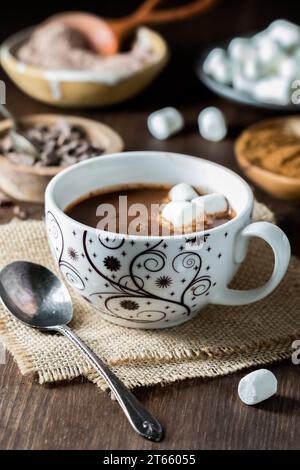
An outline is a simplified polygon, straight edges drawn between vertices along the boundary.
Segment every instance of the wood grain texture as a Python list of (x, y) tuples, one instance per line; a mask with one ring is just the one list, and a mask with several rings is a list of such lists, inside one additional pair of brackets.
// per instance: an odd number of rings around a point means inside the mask
[[(137, 397), (160, 419), (166, 430), (165, 440), (159, 444), (150, 443), (138, 437), (130, 428), (117, 405), (90, 383), (78, 381), (72, 384), (51, 386), (39, 386), (33, 376), (22, 377), (11, 357), (8, 353), (6, 364), (0, 366), (0, 449), (230, 449), (299, 449), (300, 395), (300, 366), (295, 366), (288, 360), (281, 364), (269, 366), (279, 380), (279, 393), (273, 399), (255, 407), (248, 407), (240, 402), (237, 396), (237, 384), (245, 372), (211, 380), (198, 379), (165, 387), (156, 387), (136, 391)], [(203, 157), (227, 166), (240, 173), (234, 158), (233, 148), (234, 140), (244, 127), (257, 121), (277, 114), (238, 106), (215, 97), (200, 85), (194, 75), (192, 68), (198, 52), (210, 41), (228, 37), (241, 31), (252, 31), (265, 26), (275, 17), (287, 17), (300, 23), (300, 12), (294, 1), (288, 0), (284, 2), (251, 0), (241, 2), (226, 0), (204, 17), (190, 22), (191, 27), (167, 26), (161, 28), (170, 43), (173, 55), (170, 65), (159, 81), (153, 84), (150, 89), (139, 97), (119, 107), (107, 110), (79, 112), (81, 116), (98, 119), (112, 126), (124, 138), (126, 150), (148, 149), (179, 152)], [(186, 130), (165, 142), (157, 141), (148, 134), (146, 120), (149, 112), (166, 105), (176, 105), (183, 113), (186, 120)], [(299, 232), (300, 217), (299, 204), (276, 200), (254, 188), (256, 197), (270, 206), (275, 213), (279, 224), (286, 232), (291, 242), (293, 253), (300, 256)], [(217, 105), (225, 112), (231, 132), (226, 140), (218, 144), (206, 142), (200, 138), (197, 129), (197, 117), (200, 110), (207, 105)], [(7, 86), (7, 104), (16, 113), (54, 112), (51, 108), (32, 100), (14, 87), (5, 76)], [(40, 206), (21, 204), (31, 217), (42, 218), (43, 211)], [(0, 208), (0, 223), (7, 222), (13, 216), (12, 209)], [(16, 17), (16, 27), (24, 27)]]

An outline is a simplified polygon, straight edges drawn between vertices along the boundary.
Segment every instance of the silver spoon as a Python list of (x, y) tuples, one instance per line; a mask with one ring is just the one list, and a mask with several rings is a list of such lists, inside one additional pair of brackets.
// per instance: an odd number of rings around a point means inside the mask
[(72, 320), (73, 312), (72, 302), (68, 290), (60, 280), (48, 269), (40, 265), (23, 261), (16, 261), (3, 268), (0, 274), (0, 296), (4, 305), (12, 315), (28, 326), (48, 331), (50, 330), (58, 332), (66, 336), (82, 353), (92, 364), (96, 370), (108, 384), (132, 426), (137, 433), (150, 440), (158, 442), (163, 438), (163, 431), (160, 424), (142, 405), (136, 398), (110, 370), (107, 365), (66, 325)]
[(13, 146), (18, 152), (30, 155), (38, 159), (39, 157), (39, 149), (26, 137), (23, 134), (20, 130), (18, 122), (8, 109), (2, 104), (0, 104), (0, 111), (3, 116), (8, 119), (12, 120), (12, 127), (9, 132)]

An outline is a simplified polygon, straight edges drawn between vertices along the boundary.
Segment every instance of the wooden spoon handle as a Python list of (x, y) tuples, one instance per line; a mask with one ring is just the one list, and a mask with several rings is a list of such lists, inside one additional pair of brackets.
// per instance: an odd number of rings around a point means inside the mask
[(129, 33), (138, 26), (144, 24), (156, 24), (183, 20), (193, 16), (204, 12), (214, 5), (218, 0), (195, 0), (185, 5), (159, 10), (154, 9), (160, 4), (163, 3), (163, 0), (146, 0), (134, 13), (124, 18), (110, 21), (108, 22), (119, 38), (120, 38)]

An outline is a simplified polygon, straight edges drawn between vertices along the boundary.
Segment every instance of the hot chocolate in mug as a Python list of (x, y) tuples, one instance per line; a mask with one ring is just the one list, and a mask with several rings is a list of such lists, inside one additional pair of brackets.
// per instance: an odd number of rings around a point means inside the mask
[[(253, 206), (253, 194), (247, 183), (235, 173), (223, 167), (200, 158), (164, 152), (140, 151), (98, 157), (82, 162), (63, 171), (53, 178), (46, 189), (46, 220), (48, 237), (54, 257), (67, 282), (98, 310), (103, 318), (121, 326), (150, 329), (171, 327), (183, 323), (197, 315), (207, 304), (241, 305), (258, 301), (272, 292), (280, 282), (286, 272), (290, 257), (290, 246), (287, 238), (280, 228), (268, 222), (250, 223)], [(63, 211), (72, 203), (90, 193), (111, 187), (139, 184), (174, 184), (185, 182), (197, 188), (204, 188), (221, 193), (227, 198), (236, 215), (226, 223), (200, 233), (164, 236), (122, 235), (93, 228), (73, 220)], [(274, 267), (272, 275), (265, 285), (251, 290), (233, 290), (227, 287), (246, 255), (250, 237), (260, 237), (269, 244), (274, 254)]]

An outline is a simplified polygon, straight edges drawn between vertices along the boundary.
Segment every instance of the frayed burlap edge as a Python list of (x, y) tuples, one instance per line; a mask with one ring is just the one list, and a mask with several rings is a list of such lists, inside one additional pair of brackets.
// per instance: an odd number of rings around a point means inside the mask
[[(281, 361), (291, 356), (291, 345), (293, 340), (300, 337), (296, 335), (272, 345), (266, 341), (265, 347), (260, 346), (256, 351), (232, 351), (232, 354), (202, 358), (197, 354), (193, 357), (179, 359), (164, 363), (154, 362), (148, 357), (143, 364), (123, 364), (113, 365), (112, 369), (124, 382), (127, 387), (133, 388), (158, 384), (162, 386), (187, 379), (200, 378), (210, 378), (227, 375), (247, 368)], [(94, 383), (103, 391), (108, 390), (108, 386), (87, 363), (86, 367), (74, 365), (72, 367), (66, 366), (49, 369), (37, 370), (34, 358), (25, 352), (21, 345), (5, 331), (2, 321), (0, 324), (0, 336), (2, 337), (4, 346), (8, 349), (18, 364), (21, 374), (36, 374), (40, 384), (55, 382), (71, 381), (79, 377), (83, 376)]]

